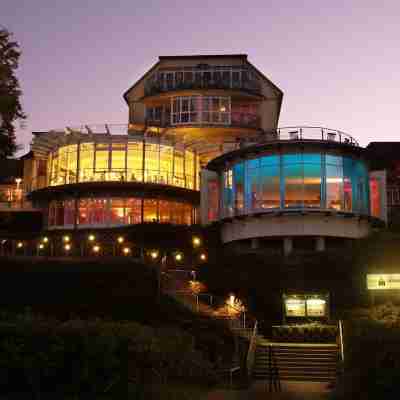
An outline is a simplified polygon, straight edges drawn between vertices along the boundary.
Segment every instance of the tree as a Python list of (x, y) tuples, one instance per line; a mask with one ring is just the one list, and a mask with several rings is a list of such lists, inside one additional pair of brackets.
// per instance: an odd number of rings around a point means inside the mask
[(20, 52), (18, 43), (12, 40), (12, 34), (5, 29), (0, 28), (0, 159), (12, 156), (17, 149), (14, 122), (25, 119), (26, 115), (24, 114), (20, 100), (22, 94), (17, 77), (15, 76), (15, 72), (18, 67)]

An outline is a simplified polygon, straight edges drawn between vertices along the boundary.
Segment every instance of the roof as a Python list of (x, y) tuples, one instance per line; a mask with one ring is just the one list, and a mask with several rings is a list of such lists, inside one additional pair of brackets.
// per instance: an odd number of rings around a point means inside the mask
[(159, 61), (156, 63), (144, 74), (128, 89), (124, 92), (123, 97), (128, 105), (127, 94), (134, 88), (144, 79), (159, 65), (161, 61), (166, 60), (181, 60), (186, 59), (207, 58), (211, 59), (220, 58), (242, 58), (252, 66), (257, 73), (273, 87), (278, 93), (278, 116), (277, 120), (279, 120), (279, 116), (281, 109), (282, 102), (283, 96), (283, 91), (278, 87), (258, 69), (251, 63), (247, 59), (247, 54), (225, 54), (215, 55), (217, 54), (209, 55), (185, 55), (163, 56), (159, 56)]
[(366, 148), (368, 153), (369, 158), (372, 164), (375, 169), (384, 168), (392, 168), (396, 164), (400, 164), (400, 142), (370, 142)]

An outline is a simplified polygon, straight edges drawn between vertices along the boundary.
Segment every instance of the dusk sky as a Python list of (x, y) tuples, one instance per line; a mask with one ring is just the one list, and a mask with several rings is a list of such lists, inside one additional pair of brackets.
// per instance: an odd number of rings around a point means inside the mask
[(103, 0), (1, 0), (0, 13), (0, 25), (13, 32), (22, 49), (21, 65), (17, 73), (24, 93), (23, 104), (28, 117), (25, 130), (18, 129), (18, 140), (27, 151), (32, 131), (96, 123), (128, 123), (128, 109), (122, 97), (123, 92), (157, 61), (159, 55), (247, 53), (250, 61), (285, 92), (279, 126), (314, 125), (335, 128), (350, 133), (363, 145), (379, 140), (386, 141), (400, 140), (399, 93), (400, 87), (400, 1), (341, 0), (331, 1), (285, 1), (251, 0), (239, 2), (232, 0), (209, 1)]

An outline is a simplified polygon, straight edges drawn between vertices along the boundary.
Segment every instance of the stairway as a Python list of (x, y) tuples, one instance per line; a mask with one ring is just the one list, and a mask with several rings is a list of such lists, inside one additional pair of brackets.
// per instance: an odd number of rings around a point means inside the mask
[[(270, 344), (258, 344), (256, 350), (253, 372), (254, 379), (265, 380), (271, 378), (270, 360), (272, 360), (272, 365), (276, 367), (274, 375), (278, 374), (280, 380), (330, 382), (336, 380), (338, 353), (338, 346), (335, 344), (318, 344), (272, 343)], [(272, 349), (272, 358), (269, 355), (270, 345)]]

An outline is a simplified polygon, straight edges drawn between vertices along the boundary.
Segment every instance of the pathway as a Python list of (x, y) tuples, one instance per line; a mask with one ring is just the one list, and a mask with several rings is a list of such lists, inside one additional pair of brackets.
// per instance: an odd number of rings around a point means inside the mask
[(281, 383), (282, 388), (282, 392), (268, 392), (266, 389), (265, 381), (257, 381), (248, 390), (235, 390), (217, 389), (208, 393), (204, 400), (327, 400), (329, 396), (330, 390), (328, 384), (315, 382), (293, 382), (285, 381)]

